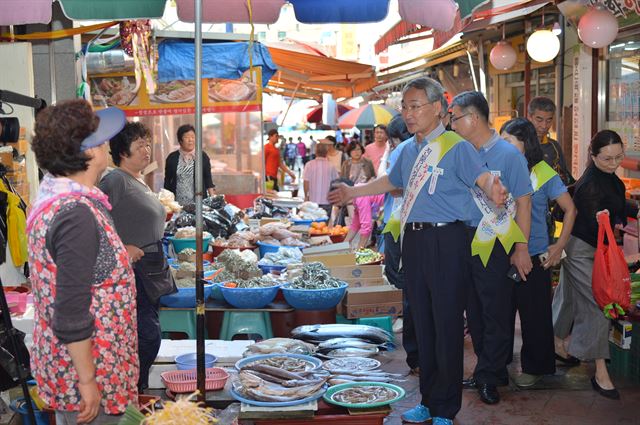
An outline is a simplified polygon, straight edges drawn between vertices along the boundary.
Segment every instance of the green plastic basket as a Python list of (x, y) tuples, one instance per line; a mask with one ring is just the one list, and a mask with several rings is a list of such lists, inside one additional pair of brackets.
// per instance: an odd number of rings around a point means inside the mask
[[(323, 397), (326, 402), (336, 405), (348, 408), (373, 408), (387, 405), (401, 400), (405, 395), (405, 390), (397, 385), (378, 382), (358, 382), (356, 383), (348, 383), (336, 385), (329, 388)], [(368, 386), (380, 386), (392, 389), (397, 392), (398, 395), (393, 399), (387, 401), (374, 403), (344, 403), (333, 400), (332, 397), (336, 393), (349, 388), (360, 387), (365, 387)]]

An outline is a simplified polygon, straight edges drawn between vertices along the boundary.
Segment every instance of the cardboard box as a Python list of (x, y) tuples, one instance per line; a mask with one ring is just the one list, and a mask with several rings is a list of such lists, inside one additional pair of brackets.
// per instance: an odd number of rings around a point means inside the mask
[(326, 266), (324, 267), (330, 268), (336, 266), (342, 266), (355, 265), (355, 254), (351, 253), (346, 254), (324, 255), (306, 255), (308, 248), (304, 250), (305, 254), (303, 256), (303, 262), (307, 263), (310, 262), (320, 262)]
[[(304, 250), (305, 255), (313, 256), (320, 255), (331, 255), (349, 253), (351, 252), (350, 245), (346, 242), (332, 244), (320, 246), (307, 248)], [(351, 264), (355, 265), (355, 261)]]
[(383, 277), (376, 278), (360, 278), (344, 279), (340, 279), (348, 284), (349, 288), (368, 287), (386, 285), (387, 283)]
[(364, 317), (385, 316), (397, 316), (401, 314), (403, 309), (402, 296), (402, 291), (390, 285), (380, 285), (379, 286), (352, 288), (348, 288), (342, 303), (342, 313), (346, 318), (351, 319)]
[(331, 275), (336, 278), (343, 280), (350, 279), (365, 279), (382, 278), (383, 274), (383, 265), (353, 265), (351, 266), (338, 266), (330, 268)]
[(632, 329), (633, 325), (631, 322), (624, 320), (615, 320), (612, 324), (609, 335), (609, 341), (613, 343), (619, 347), (626, 350), (631, 348), (632, 334)]

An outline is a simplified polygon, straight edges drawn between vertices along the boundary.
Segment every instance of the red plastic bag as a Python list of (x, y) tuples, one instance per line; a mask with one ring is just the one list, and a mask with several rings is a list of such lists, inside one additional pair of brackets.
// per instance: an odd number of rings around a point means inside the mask
[[(595, 253), (592, 280), (592, 291), (595, 299), (607, 318), (616, 319), (630, 309), (631, 290), (630, 281), (630, 274), (622, 251), (615, 241), (608, 213), (601, 213), (597, 218), (599, 226), (597, 247)], [(604, 244), (605, 233), (609, 245)]]

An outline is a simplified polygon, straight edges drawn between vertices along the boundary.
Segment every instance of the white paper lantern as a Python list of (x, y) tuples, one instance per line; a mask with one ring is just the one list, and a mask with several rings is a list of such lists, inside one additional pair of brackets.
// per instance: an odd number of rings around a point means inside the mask
[(537, 30), (528, 38), (526, 46), (527, 52), (532, 59), (538, 62), (544, 63), (553, 60), (558, 54), (560, 47), (560, 43), (558, 37), (551, 32), (553, 31), (544, 29), (545, 30)]
[(578, 25), (578, 34), (581, 41), (591, 48), (600, 48), (605, 47), (612, 43), (616, 38), (618, 33), (618, 22), (614, 15), (608, 10), (600, 8), (592, 8), (584, 15), (581, 18)]
[(516, 62), (517, 58), (517, 54), (515, 50), (509, 42), (502, 40), (497, 43), (493, 48), (490, 53), (490, 57), (489, 58), (491, 63), (496, 69), (503, 70), (507, 70), (513, 67)]

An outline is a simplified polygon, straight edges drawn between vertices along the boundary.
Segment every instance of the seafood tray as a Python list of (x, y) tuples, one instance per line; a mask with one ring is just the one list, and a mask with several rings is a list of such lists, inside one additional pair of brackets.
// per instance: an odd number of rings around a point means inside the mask
[(239, 370), (243, 367), (253, 363), (262, 363), (282, 368), (291, 372), (295, 372), (303, 370), (307, 371), (316, 369), (322, 367), (322, 361), (314, 357), (299, 354), (283, 353), (273, 354), (255, 355), (247, 357), (236, 362), (235, 367)]
[[(197, 381), (196, 370), (177, 370), (175, 371), (162, 372), (161, 377), (167, 388), (167, 389), (173, 393), (183, 393), (192, 392), (197, 390)], [(206, 390), (220, 390), (224, 387), (229, 375), (226, 371), (220, 368), (206, 368), (206, 375), (205, 386)]]
[(359, 382), (332, 386), (323, 396), (326, 402), (348, 408), (371, 408), (383, 406), (396, 402), (402, 399), (405, 395), (404, 389), (396, 385), (386, 383), (374, 382)]
[(318, 399), (322, 397), (326, 390), (326, 385), (316, 393), (308, 397), (302, 399), (289, 401), (279, 402), (273, 402), (259, 401), (246, 398), (241, 395), (237, 392), (235, 388), (230, 388), (230, 394), (237, 400), (243, 403), (256, 406), (267, 407), (280, 407), (293, 406), (307, 403)]
[(338, 358), (326, 361), (323, 364), (323, 368), (330, 371), (335, 370), (343, 370), (364, 371), (376, 369), (381, 365), (380, 361), (374, 359), (362, 357), (349, 357), (345, 358)]

